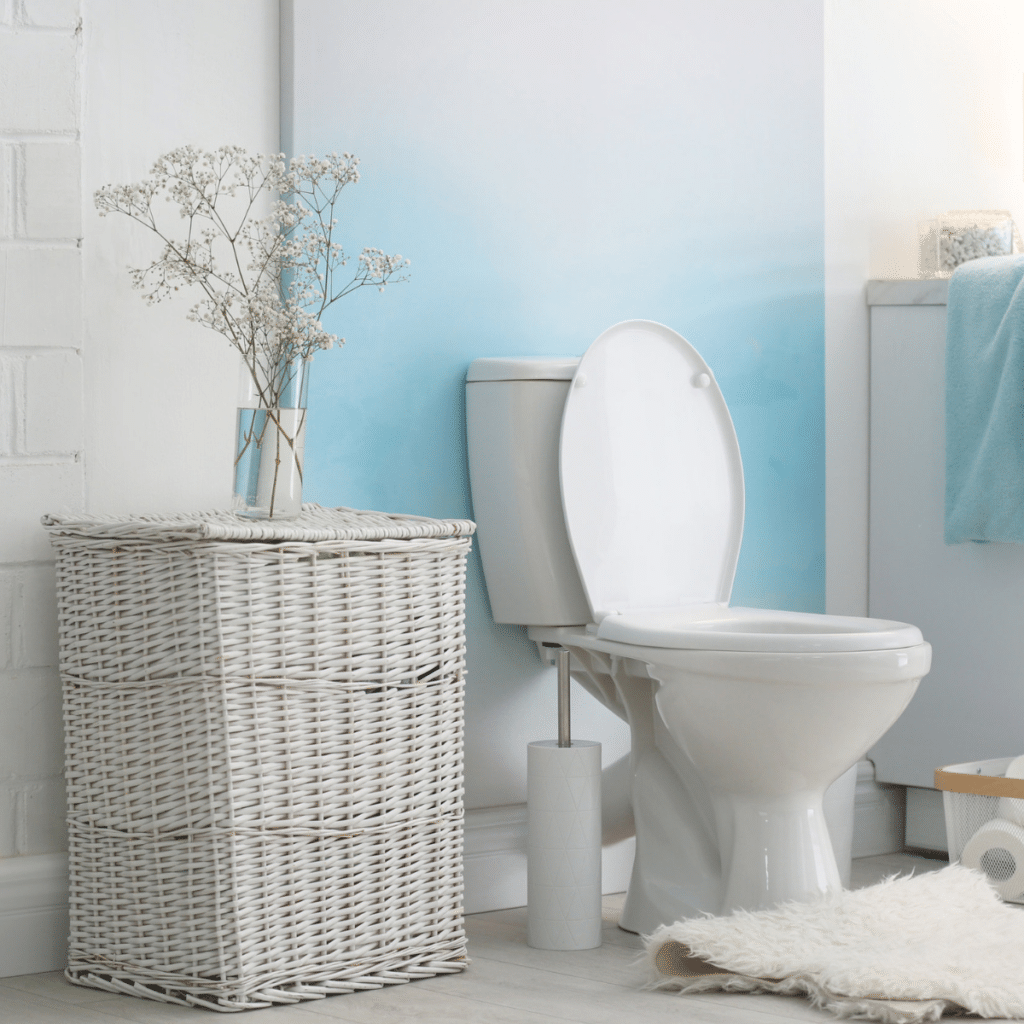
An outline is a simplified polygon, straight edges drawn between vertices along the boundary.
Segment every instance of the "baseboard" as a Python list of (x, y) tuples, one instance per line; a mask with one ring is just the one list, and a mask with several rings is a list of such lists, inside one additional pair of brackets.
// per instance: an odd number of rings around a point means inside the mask
[(53, 853), (0, 859), (0, 978), (64, 969), (66, 961), (68, 927), (68, 880), (67, 857), (66, 853)]
[[(68, 928), (67, 854), (55, 853), (0, 859), (0, 978), (62, 969), (65, 963)], [(467, 810), (465, 824), (465, 912), (474, 913), (526, 905), (527, 806), (523, 804)], [(873, 765), (861, 761), (856, 788), (853, 857), (862, 857), (903, 850), (904, 788), (875, 783)], [(634, 840), (630, 839), (603, 850), (603, 892), (612, 893), (626, 890), (633, 862)]]
[(906, 788), (902, 786), (876, 783), (873, 763), (868, 760), (859, 761), (855, 799), (853, 843), (852, 854), (854, 858), (901, 852), (904, 847)]
[[(68, 928), (67, 854), (57, 853), (0, 859), (0, 978), (64, 969)], [(526, 804), (468, 810), (465, 825), (465, 910), (473, 913), (526, 905), (526, 864), (527, 830)], [(608, 893), (625, 891), (632, 867), (634, 840), (630, 839), (603, 850), (603, 891)]]
[(939, 790), (907, 786), (906, 791), (906, 816), (905, 847), (917, 850), (928, 850), (936, 857), (948, 856), (948, 850), (943, 795)]
[[(465, 886), (464, 905), (467, 914), (524, 906), (527, 901), (526, 867), (527, 855), (527, 810), (526, 803), (468, 810), (465, 817), (464, 865)], [(635, 840), (629, 839), (604, 848), (602, 860), (602, 889), (605, 894), (626, 891), (631, 873)]]

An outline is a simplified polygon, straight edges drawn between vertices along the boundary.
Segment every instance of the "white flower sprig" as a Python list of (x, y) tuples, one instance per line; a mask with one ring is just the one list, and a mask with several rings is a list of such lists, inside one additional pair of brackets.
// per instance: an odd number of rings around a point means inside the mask
[[(293, 158), (288, 166), (283, 155), (252, 155), (237, 146), (223, 146), (211, 152), (185, 145), (158, 158), (148, 178), (136, 184), (103, 186), (94, 195), (99, 214), (122, 213), (152, 231), (164, 244), (159, 258), (146, 268), (130, 268), (131, 280), (150, 304), (161, 301), (187, 285), (202, 292), (187, 318), (224, 335), (242, 355), (253, 379), (261, 409), (276, 409), (298, 373), (300, 362), (345, 340), (323, 330), (322, 315), (334, 302), (364, 286), (384, 287), (407, 279), (400, 275), (410, 261), (375, 248), (364, 248), (349, 279), (341, 271), (350, 261), (335, 235), (337, 224), (334, 213), (343, 188), (359, 181), (358, 159), (350, 154)], [(160, 195), (178, 207), (185, 231), (173, 236), (160, 223), (153, 204)], [(257, 203), (264, 192), (273, 197), (268, 216), (256, 216)]]

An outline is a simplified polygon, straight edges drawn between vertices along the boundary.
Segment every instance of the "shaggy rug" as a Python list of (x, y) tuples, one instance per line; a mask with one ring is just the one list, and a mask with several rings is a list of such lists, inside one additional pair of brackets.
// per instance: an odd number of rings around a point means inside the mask
[(659, 929), (645, 941), (653, 986), (692, 993), (714, 990), (808, 995), (813, 1004), (840, 1017), (874, 1020), (898, 1024), (937, 1020), (945, 1014), (973, 1013), (985, 1018), (1024, 1019), (1024, 909), (1003, 903), (980, 872), (955, 864), (934, 872), (890, 879), (864, 889), (840, 892), (811, 903), (790, 903), (770, 910), (684, 920)]

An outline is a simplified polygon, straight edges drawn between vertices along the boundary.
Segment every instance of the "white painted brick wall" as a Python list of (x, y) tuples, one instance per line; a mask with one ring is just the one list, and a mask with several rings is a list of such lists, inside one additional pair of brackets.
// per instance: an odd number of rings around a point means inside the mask
[(54, 574), (53, 566), (48, 564), (29, 564), (0, 569), (0, 672), (26, 668), (56, 667), (58, 663), (57, 616)]
[(54, 668), (9, 670), (0, 681), (0, 699), (3, 703), (7, 734), (5, 743), (0, 748), (0, 774), (7, 777), (36, 778), (59, 775), (63, 764), (62, 703), (59, 675)]
[(21, 360), (7, 356), (0, 349), (0, 396), (4, 396), (0, 402), (0, 457), (12, 455), (19, 449), (18, 428), (23, 402), (22, 398), (24, 386), (23, 364)]
[(78, 37), (71, 31), (33, 31), (17, 25), (0, 33), (0, 125), (3, 131), (15, 133), (56, 132), (76, 133), (78, 129)]
[(0, 393), (7, 398), (0, 410), (0, 456), (68, 456), (75, 458), (82, 448), (83, 427), (82, 362), (78, 352), (63, 350), (27, 350), (17, 353), (0, 351)]
[(0, 346), (44, 346), (76, 348), (81, 344), (82, 326), (81, 287), (81, 250), (76, 247), (58, 248), (27, 248), (21, 245), (5, 249), (0, 239)]
[[(41, 512), (83, 509), (116, 513), (216, 506), (230, 496), (223, 467), (230, 459), (230, 420), (222, 432), (211, 409), (236, 390), (237, 365), (226, 345), (220, 362), (207, 335), (191, 347), (183, 309), (147, 309), (129, 286), (125, 265), (142, 263), (147, 240), (110, 220), (98, 222), (90, 191), (106, 182), (135, 180), (145, 174), (157, 155), (188, 141), (211, 148), (230, 140), (265, 153), (278, 148), (278, 0), (194, 0), (193, 4), (138, 0), (0, 0), (0, 708), (0, 898), (32, 855), (65, 850), (62, 736), (51, 549), (38, 521)], [(174, 420), (184, 400), (194, 403), (196, 415), (170, 448), (179, 463), (176, 472), (135, 445), (131, 435)], [(66, 914), (51, 918), (40, 950), (19, 962), (21, 970), (52, 970), (67, 929)], [(7, 915), (9, 945), (0, 920), (0, 948), (29, 946), (23, 926)], [(221, 453), (209, 438), (228, 437)]]
[(48, 564), (26, 566), (15, 575), (15, 583), (12, 622), (12, 659), (15, 666), (29, 668), (56, 668), (58, 663), (57, 609), (54, 566)]
[(13, 830), (6, 835), (0, 832), (0, 850), (6, 849), (18, 855), (64, 850), (63, 746), (61, 686), (57, 669), (24, 669), (0, 673), (0, 700), (5, 708), (4, 721), (5, 742), (0, 746), (0, 789), (6, 796), (0, 803), (0, 815), (7, 813)]
[(43, 143), (26, 143), (21, 150), (23, 164), (25, 235), (34, 239), (78, 239), (81, 233), (81, 171), (80, 144), (75, 140), (62, 140)]
[(24, 449), (27, 454), (62, 454), (79, 452), (83, 446), (83, 397), (82, 362), (79, 354), (70, 350), (29, 355), (24, 361), (25, 382), (24, 431)]
[(65, 461), (20, 459), (7, 457), (0, 460), (0, 565), (32, 561), (50, 562), (53, 556), (47, 535), (40, 524), (40, 516), (46, 512), (78, 511), (82, 509), (84, 495), (82, 463), (72, 458)]
[(17, 172), (17, 166), (16, 161), (17, 151), (15, 146), (7, 144), (0, 144), (0, 238), (7, 238), (13, 236), (16, 228), (15, 219), (15, 183)]
[[(0, 570), (0, 674), (14, 667), (13, 643), (14, 601), (16, 586), (15, 572), (8, 568)], [(2, 824), (0, 824), (0, 833), (2, 833)]]
[(78, 24), (80, 17), (80, 0), (21, 0), (21, 12), (24, 23), (37, 27), (66, 28), (74, 29)]
[(57, 667), (58, 661), (57, 616), (54, 569), (50, 564), (29, 564), (0, 569), (0, 672), (24, 668)]
[(67, 848), (64, 822), (63, 749), (53, 554), (38, 518), (45, 512), (84, 508), (84, 460), (81, 267), (82, 201), (79, 0), (0, 0), (0, 708), (0, 857), (52, 852)]
[(17, 812), (20, 793), (12, 786), (4, 785), (0, 787), (0, 858), (8, 857), (16, 855), (16, 834)]

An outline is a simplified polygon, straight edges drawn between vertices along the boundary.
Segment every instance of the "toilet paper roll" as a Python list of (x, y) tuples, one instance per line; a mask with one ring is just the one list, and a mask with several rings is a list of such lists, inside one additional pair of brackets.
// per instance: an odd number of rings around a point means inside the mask
[[(997, 816), (1020, 826), (1024, 826), (1024, 799), (1009, 797), (1000, 797), (998, 804)], [(1004, 773), (1005, 778), (1024, 779), (1024, 754), (1014, 759)]]
[(981, 871), (1004, 899), (1019, 901), (1024, 893), (1024, 828), (1014, 823), (996, 818), (983, 825), (967, 843), (961, 855), (961, 864)]
[(601, 946), (602, 909), (601, 902), (601, 745), (597, 742), (573, 740), (570, 747), (559, 747), (556, 740), (528, 744), (528, 785), (527, 942), (534, 948), (557, 950), (581, 950)]

